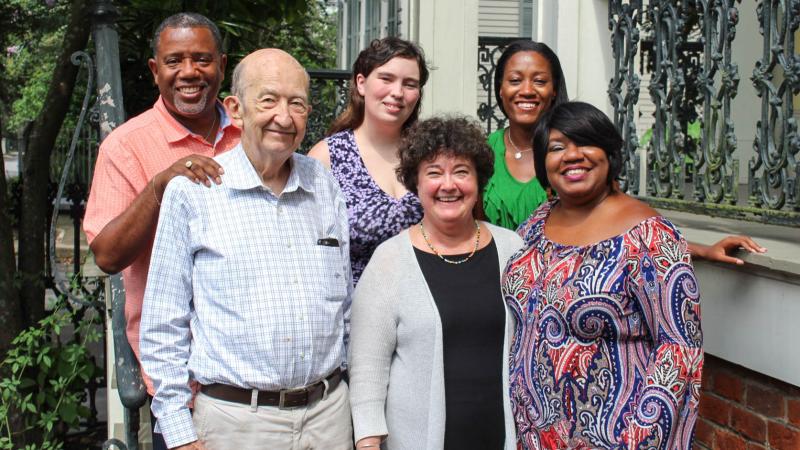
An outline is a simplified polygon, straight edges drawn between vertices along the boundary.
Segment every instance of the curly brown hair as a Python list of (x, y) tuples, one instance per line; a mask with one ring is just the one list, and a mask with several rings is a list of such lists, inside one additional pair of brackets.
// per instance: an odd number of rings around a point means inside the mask
[(438, 156), (443, 155), (468, 159), (474, 164), (477, 173), (479, 193), (482, 193), (493, 172), (494, 166), (494, 155), (487, 143), (485, 134), (479, 124), (473, 120), (463, 116), (444, 116), (431, 118), (418, 122), (410, 127), (402, 139), (399, 150), (400, 164), (396, 171), (398, 178), (410, 192), (417, 194), (418, 170), (421, 163), (435, 160)]

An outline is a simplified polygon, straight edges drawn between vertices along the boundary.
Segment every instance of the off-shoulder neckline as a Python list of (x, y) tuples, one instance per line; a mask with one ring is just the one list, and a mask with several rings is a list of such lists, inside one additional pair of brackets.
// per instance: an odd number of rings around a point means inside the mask
[(564, 244), (551, 239), (544, 233), (545, 223), (551, 212), (553, 207), (557, 204), (558, 200), (554, 200), (546, 203), (545, 209), (542, 213), (536, 226), (539, 230), (540, 237), (543, 241), (552, 245), (557, 249), (571, 249), (580, 250), (598, 246), (604, 243), (615, 240), (632, 233), (636, 230), (653, 221), (660, 222), (666, 220), (662, 215), (658, 214), (647, 217), (638, 222), (619, 234), (605, 238), (595, 242), (583, 245), (578, 245)]

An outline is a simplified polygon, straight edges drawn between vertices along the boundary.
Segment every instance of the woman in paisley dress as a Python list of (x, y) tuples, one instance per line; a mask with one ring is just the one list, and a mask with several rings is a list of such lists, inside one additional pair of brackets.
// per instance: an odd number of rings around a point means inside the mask
[(422, 216), (422, 208), (417, 197), (398, 181), (395, 172), (399, 162), (398, 149), (403, 131), (418, 120), (423, 87), (429, 76), (422, 50), (413, 43), (392, 36), (374, 41), (359, 54), (353, 66), (348, 106), (329, 128), (327, 137), (318, 143), (309, 151), (309, 155), (321, 161), (338, 181), (346, 200), (349, 215), (353, 282), (357, 283), (372, 254), (380, 243), (418, 222)]
[(621, 138), (610, 120), (594, 106), (573, 101), (555, 107), (541, 119), (535, 131), (534, 146), (543, 150), (535, 155), (537, 179), (557, 194), (556, 200), (543, 204), (518, 230), (526, 245), (509, 260), (502, 281), (504, 299), (513, 312), (517, 325), (511, 350), (510, 373), (511, 400), (520, 449), (690, 449), (698, 408), (703, 358), (699, 294), (686, 242), (674, 225), (645, 204), (621, 192), (614, 181), (621, 171)]

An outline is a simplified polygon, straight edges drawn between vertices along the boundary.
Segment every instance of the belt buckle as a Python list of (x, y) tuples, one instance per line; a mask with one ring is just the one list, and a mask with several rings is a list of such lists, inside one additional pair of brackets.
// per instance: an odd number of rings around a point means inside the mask
[(288, 394), (306, 392), (309, 390), (305, 387), (300, 388), (290, 389), (279, 390), (279, 403), (278, 405), (279, 409), (295, 409), (303, 406), (304, 405), (287, 406), (285, 405), (286, 395)]

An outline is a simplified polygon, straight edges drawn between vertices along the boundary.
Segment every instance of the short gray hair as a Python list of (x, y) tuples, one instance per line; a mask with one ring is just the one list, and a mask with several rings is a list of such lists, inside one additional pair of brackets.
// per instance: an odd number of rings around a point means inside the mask
[(241, 98), (244, 92), (243, 80), (244, 64), (240, 61), (235, 67), (232, 74), (231, 85), (231, 94), (240, 98)]
[(222, 46), (222, 39), (221, 34), (216, 24), (206, 17), (198, 13), (188, 12), (180, 12), (165, 19), (157, 28), (151, 41), (151, 46), (154, 57), (156, 55), (158, 46), (162, 32), (167, 28), (205, 28), (209, 30), (213, 37), (217, 51), (221, 54), (223, 53)]

